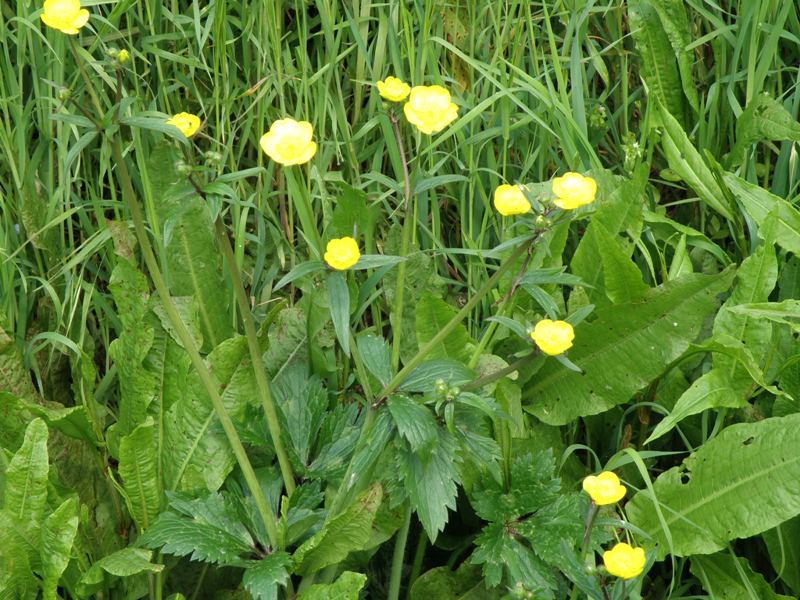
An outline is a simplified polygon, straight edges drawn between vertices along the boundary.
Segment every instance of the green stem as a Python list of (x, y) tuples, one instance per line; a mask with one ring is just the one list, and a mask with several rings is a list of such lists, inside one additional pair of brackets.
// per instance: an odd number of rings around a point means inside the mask
[[(428, 540), (427, 535), (421, 532), (416, 547), (411, 570), (408, 581), (408, 588), (410, 591), (414, 583), (421, 574), (426, 551), (428, 546)], [(411, 597), (409, 594), (406, 595), (407, 599)]]
[[(581, 550), (581, 563), (584, 562), (588, 550), (590, 539), (590, 535), (593, 523), (599, 507), (592, 501), (586, 519)], [(574, 585), (570, 596), (570, 600), (576, 600), (578, 597), (579, 589), (577, 585)]]
[(313, 258), (322, 259), (322, 241), (316, 224), (316, 220), (310, 200), (308, 189), (298, 184), (294, 171), (290, 167), (283, 169), (287, 185), (287, 190), (294, 202), (303, 232), (309, 244)]
[(218, 244), (228, 265), (233, 281), (234, 291), (242, 318), (261, 403), (265, 413), (269, 430), (282, 475), (287, 495), (291, 496), (295, 489), (295, 482), (293, 472), (281, 436), (281, 428), (262, 361), (259, 345), (250, 307), (247, 299), (229, 237), (221, 220), (217, 219), (215, 223), (215, 232)]
[(410, 505), (406, 507), (406, 512), (403, 524), (397, 534), (395, 543), (387, 600), (399, 600), (405, 551), (410, 526), (412, 510)]
[(111, 140), (113, 158), (115, 162), (123, 196), (130, 210), (136, 235), (144, 260), (164, 309), (212, 402), (213, 407), (227, 437), (265, 526), (271, 545), (276, 546), (279, 539), (276, 522), (257, 477), (243, 446), (232, 420), (225, 407), (218, 391), (219, 385), (206, 366), (189, 331), (178, 313), (162, 275), (148, 238), (143, 218), (122, 153), (120, 140), (116, 137)]
[[(393, 111), (389, 111), (389, 117), (393, 131), (403, 170), (404, 184), (403, 215), (403, 223), (401, 249), (400, 256), (407, 257), (410, 243), (410, 236), (414, 222), (414, 218), (410, 213), (411, 189), (407, 158), (405, 152), (398, 120)], [(397, 276), (395, 288), (395, 300), (390, 318), (393, 332), (392, 349), (392, 370), (398, 370), (400, 358), (400, 345), (404, 304), (405, 278), (407, 266), (407, 261), (403, 260), (398, 266)]]
[(529, 247), (535, 237), (531, 240), (518, 246), (507, 259), (462, 308), (437, 334), (422, 347), (417, 353), (388, 383), (378, 396), (378, 400), (382, 400), (395, 391), (412, 370), (418, 366), (430, 352), (434, 348), (444, 340), (455, 328), (477, 305), (489, 291), (491, 291), (503, 275)]

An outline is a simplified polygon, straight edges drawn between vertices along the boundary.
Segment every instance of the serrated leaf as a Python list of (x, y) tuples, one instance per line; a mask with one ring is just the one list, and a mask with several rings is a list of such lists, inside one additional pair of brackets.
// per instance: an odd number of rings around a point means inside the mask
[(728, 600), (751, 600), (755, 598), (762, 600), (789, 600), (793, 597), (777, 594), (761, 574), (753, 571), (748, 561), (729, 554), (716, 554), (708, 556), (693, 556), (691, 560), (691, 571), (700, 581), (711, 598), (718, 598)]
[(300, 464), (304, 466), (308, 466), (312, 449), (324, 420), (328, 406), (327, 392), (318, 377), (308, 377), (305, 367), (299, 365), (294, 365), (283, 371), (280, 376), (273, 380), (274, 395), (281, 412), (282, 429), (291, 441), (291, 447), (294, 451)]
[(271, 554), (249, 565), (245, 570), (242, 581), (245, 588), (255, 600), (278, 600), (278, 592), (279, 586), (285, 586), (289, 579), (289, 569), (292, 563), (291, 557), (285, 552), (279, 551)]
[(654, 494), (671, 539), (670, 544), (658, 518), (658, 513), (648, 490), (640, 491), (626, 506), (629, 521), (653, 537), (648, 546), (656, 545), (659, 558), (669, 550), (677, 556), (712, 553), (724, 548), (730, 540), (747, 537), (763, 532), (800, 513), (800, 455), (796, 452), (800, 439), (800, 414), (756, 422), (732, 425), (705, 444), (679, 467), (674, 467), (658, 477), (654, 485)]
[(40, 570), (42, 594), (45, 600), (56, 600), (58, 583), (71, 558), (71, 552), (78, 527), (77, 503), (75, 498), (68, 498), (45, 520), (41, 534), (41, 566)]
[(307, 341), (308, 337), (306, 316), (302, 309), (296, 306), (282, 309), (267, 331), (263, 332), (261, 337), (265, 337), (268, 343), (268, 347), (263, 356), (264, 366), (270, 376), (274, 377), (280, 371), (293, 363), (307, 364), (308, 358)]
[(717, 275), (690, 274), (650, 290), (643, 301), (598, 308), (595, 321), (582, 323), (576, 328), (574, 345), (569, 351), (569, 359), (585, 371), (582, 375), (566, 369), (555, 361), (547, 361), (532, 382), (523, 389), (523, 402), (527, 404), (526, 409), (548, 424), (563, 425), (578, 417), (600, 413), (625, 402), (661, 374), (666, 366), (681, 355), (698, 334), (706, 317), (717, 305), (717, 295), (727, 289), (735, 272), (728, 270)]
[(333, 584), (315, 584), (298, 596), (296, 600), (358, 600), (360, 591), (366, 583), (367, 579), (366, 575), (348, 571), (344, 571)]
[(475, 377), (475, 373), (459, 361), (447, 359), (436, 359), (423, 361), (405, 378), (399, 387), (401, 391), (422, 393), (429, 392), (433, 389), (438, 380), (441, 380), (450, 386), (456, 386), (472, 381)]
[(426, 455), (426, 461), (406, 447), (397, 449), (398, 469), (402, 478), (412, 506), (430, 539), (435, 540), (439, 532), (443, 530), (448, 518), (448, 510), (454, 510), (456, 505), (457, 485), (460, 479), (458, 468), (461, 458), (458, 454), (458, 446), (454, 438), (447, 432), (438, 427), (438, 440), (432, 452)]
[(383, 497), (383, 492), (380, 484), (375, 483), (358, 497), (345, 511), (324, 524), (323, 528), (299, 547), (293, 557), (296, 565), (295, 572), (305, 576), (342, 561), (351, 552), (362, 549), (369, 539), (374, 519)]
[[(418, 345), (422, 347), (434, 337), (455, 316), (456, 311), (442, 299), (436, 297), (429, 293), (424, 293), (416, 306), (416, 332)], [(465, 327), (461, 323), (436, 346), (432, 348), (426, 358), (431, 359), (442, 358), (455, 360), (465, 363), (470, 359), (470, 349), (475, 345)]]
[(479, 567), (464, 561), (455, 572), (448, 567), (436, 567), (425, 572), (414, 581), (409, 592), (408, 600), (500, 600), (502, 593), (498, 590), (488, 590), (483, 580)]
[(359, 353), (366, 369), (384, 386), (388, 384), (392, 377), (391, 356), (391, 350), (387, 342), (381, 337), (368, 333), (358, 335), (357, 342)]
[(119, 473), (121, 477), (129, 511), (140, 532), (144, 531), (153, 523), (159, 512), (161, 501), (161, 491), (158, 476), (157, 462), (158, 458), (152, 418), (148, 417), (146, 421), (134, 429), (131, 433), (120, 440)]
[(230, 504), (222, 495), (216, 493), (192, 500), (183, 500), (176, 496), (171, 502), (180, 513), (171, 510), (161, 513), (156, 521), (139, 539), (139, 544), (149, 548), (159, 548), (163, 553), (184, 556), (190, 555), (193, 560), (200, 560), (225, 565), (243, 566), (245, 558), (250, 556), (254, 551), (254, 542), (246, 528), (242, 525)]
[(428, 408), (403, 395), (393, 395), (387, 400), (388, 407), (400, 435), (407, 440), (412, 452), (417, 452), (431, 445), (437, 438), (437, 426), (432, 413)]
[(350, 356), (350, 328), (349, 324), (350, 308), (350, 296), (348, 286), (344, 275), (339, 272), (330, 272), (327, 277), (326, 280), (331, 318), (337, 338), (346, 356)]

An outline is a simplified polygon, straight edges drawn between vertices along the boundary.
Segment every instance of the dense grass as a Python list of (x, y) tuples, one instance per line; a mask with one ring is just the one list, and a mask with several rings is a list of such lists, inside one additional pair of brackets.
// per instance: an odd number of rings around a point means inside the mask
[[(272, 291), (281, 276), (312, 256), (296, 213), (294, 186), (306, 186), (320, 231), (324, 231), (339, 200), (353, 188), (365, 192), (374, 220), (362, 233), (364, 253), (401, 254), (403, 170), (386, 104), (375, 91), (374, 82), (393, 74), (415, 85), (443, 84), (460, 107), (458, 121), (432, 138), (405, 127), (402, 133), (414, 190), (412, 248), (422, 250), (428, 280), (454, 308), (464, 306), (498, 268), (488, 251), (519, 233), (491, 207), (492, 194), (500, 183), (545, 182), (566, 171), (591, 172), (603, 183), (603, 199), (630, 177), (645, 177), (643, 206), (697, 231), (689, 233), (646, 225), (640, 236), (623, 236), (625, 247), (651, 288), (671, 280), (686, 270), (713, 272), (749, 257), (759, 244), (758, 226), (744, 213), (725, 220), (671, 169), (661, 143), (664, 131), (655, 100), (665, 89), (681, 111), (675, 116), (701, 155), (795, 205), (800, 192), (797, 142), (779, 134), (737, 149), (737, 122), (748, 105), (765, 93), (779, 102), (794, 120), (800, 111), (800, 11), (794, 1), (767, 0), (659, 2), (686, 6), (689, 30), (664, 33), (676, 52), (662, 57), (676, 73), (683, 55), (690, 70), (653, 91), (641, 31), (632, 30), (629, 3), (620, 1), (321, 0), (84, 2), (93, 17), (77, 38), (46, 29), (38, 19), (39, 3), (22, 0), (0, 4), (0, 325), (14, 341), (3, 351), (19, 353), (39, 393), (66, 406), (99, 405), (113, 421), (120, 402), (119, 372), (107, 348), (126, 328), (108, 286), (116, 264), (114, 244), (127, 239), (130, 219), (109, 139), (119, 119), (124, 156), (163, 271), (168, 269), (164, 246), (170, 235), (157, 194), (166, 171), (191, 169), (196, 185), (206, 187), (228, 233), (257, 326), (304, 296), (301, 287)], [(628, 446), (643, 450), (650, 423), (646, 405), (634, 403), (603, 420), (572, 422), (555, 433), (573, 459), (595, 453), (603, 461)], [(287, 116), (313, 123), (318, 154), (292, 178), (264, 155), (257, 142), (273, 121)], [(415, 354), (395, 338), (393, 271), (354, 325), (384, 335), (395, 348), (394, 368)], [(480, 343), (473, 357), (506, 346), (489, 316), (513, 312), (499, 287), (480, 300), (464, 321), (468, 334)], [(417, 545), (404, 570), (414, 579), (424, 570), (463, 558), (457, 531), (430, 552), (415, 520), (409, 539)], [(680, 561), (662, 567), (649, 590), (652, 598), (692, 597), (703, 582)], [(675, 435), (658, 451), (690, 451), (716, 435), (730, 415), (723, 409), (703, 414), (698, 437)], [(350, 395), (363, 368), (336, 350), (327, 370), (317, 369), (329, 388)], [(183, 110), (201, 116), (202, 129), (187, 145), (174, 142), (152, 123)], [(782, 255), (782, 298), (797, 298), (797, 262)], [(557, 266), (569, 264), (586, 227), (572, 226)], [(672, 462), (667, 458), (651, 471), (629, 469), (642, 487)], [(759, 548), (744, 551), (764, 573), (775, 576)], [(235, 307), (226, 316), (231, 330), (240, 330), (247, 316)], [(371, 588), (374, 598), (384, 597), (389, 567)], [(384, 548), (370, 567), (380, 574), (380, 560), (390, 564), (392, 551)], [(117, 71), (114, 56), (123, 48), (133, 57)], [(468, 528), (476, 518), (469, 509), (454, 526)], [(232, 281), (225, 282), (230, 307), (237, 306)], [(406, 276), (425, 285), (417, 266)], [(153, 164), (152, 156), (174, 160), (175, 164)], [(20, 433), (3, 432), (3, 443)], [(102, 135), (91, 127), (100, 118)]]

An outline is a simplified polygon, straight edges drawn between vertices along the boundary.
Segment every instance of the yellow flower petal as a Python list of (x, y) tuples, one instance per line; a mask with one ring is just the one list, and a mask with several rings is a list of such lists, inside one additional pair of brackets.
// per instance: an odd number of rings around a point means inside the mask
[(426, 134), (436, 133), (444, 128), (458, 117), (458, 106), (451, 101), (450, 93), (441, 86), (435, 85), (433, 86), (415, 86), (411, 90), (408, 102), (404, 106), (404, 113), (408, 121), (422, 132)]
[(609, 471), (605, 471), (596, 476), (588, 476), (583, 481), (582, 487), (590, 496), (595, 503), (600, 506), (616, 503), (624, 497), (626, 493), (626, 487), (620, 483), (619, 479), (615, 473)]
[(590, 177), (586, 177), (578, 173), (569, 172), (560, 177), (556, 177), (552, 182), (552, 190), (556, 198), (553, 202), (559, 207), (566, 210), (571, 210), (590, 203), (594, 201), (597, 190), (597, 186), (595, 180)]
[(198, 116), (186, 112), (182, 112), (175, 115), (166, 121), (166, 124), (172, 125), (179, 129), (187, 138), (192, 136), (196, 133), (200, 126), (201, 122)]
[(501, 215), (506, 216), (510, 216), (524, 214), (531, 210), (531, 206), (520, 187), (515, 185), (502, 184), (495, 189), (494, 196), (494, 206)]
[(393, 102), (399, 102), (404, 100), (409, 94), (411, 90), (409, 85), (396, 77), (390, 76), (384, 80), (376, 82), (377, 87), (380, 94), (383, 98)]
[(642, 548), (635, 548), (626, 543), (622, 542), (617, 544), (610, 550), (603, 553), (603, 559), (606, 570), (612, 575), (625, 579), (630, 579), (637, 576), (642, 573), (646, 560), (646, 554)]
[(543, 319), (537, 323), (533, 331), (530, 335), (533, 340), (536, 344), (545, 354), (553, 356), (561, 354), (571, 347), (574, 336), (574, 331), (572, 325), (564, 321), (554, 321), (547, 319)]
[(357, 263), (360, 257), (360, 252), (356, 241), (350, 237), (345, 237), (337, 239), (333, 239), (328, 242), (323, 258), (328, 265), (334, 269), (339, 270), (344, 270), (348, 269)]
[(290, 118), (286, 118), (274, 122), (267, 133), (260, 138), (260, 145), (263, 151), (273, 160), (285, 166), (303, 164), (309, 161), (316, 153), (317, 145), (313, 140), (313, 127), (310, 122), (302, 121), (298, 122)]

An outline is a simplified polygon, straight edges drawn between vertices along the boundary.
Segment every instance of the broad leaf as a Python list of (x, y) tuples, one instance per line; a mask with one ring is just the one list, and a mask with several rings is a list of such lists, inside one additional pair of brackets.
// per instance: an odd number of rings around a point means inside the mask
[(358, 336), (357, 340), (358, 350), (365, 367), (380, 383), (383, 386), (389, 383), (392, 376), (391, 357), (391, 350), (387, 342), (381, 337), (369, 333), (365, 333)]
[(725, 202), (726, 196), (714, 176), (711, 170), (689, 139), (685, 131), (673, 115), (663, 106), (659, 106), (659, 113), (663, 128), (663, 134), (661, 140), (661, 144), (670, 166), (687, 184), (695, 190), (702, 201), (727, 219), (733, 220), (733, 216), (729, 206)]
[(462, 460), (458, 452), (458, 446), (452, 435), (439, 427), (438, 432), (438, 440), (432, 452), (426, 453), (425, 460), (405, 446), (398, 447), (398, 469), (402, 478), (412, 506), (430, 539), (435, 540), (439, 532), (443, 530), (448, 518), (448, 510), (454, 510), (456, 506), (457, 486), (459, 479), (458, 465)]
[(383, 497), (383, 491), (380, 484), (375, 483), (358, 497), (345, 511), (326, 522), (322, 529), (300, 546), (294, 554), (295, 572), (301, 575), (308, 575), (326, 567), (341, 562), (352, 552), (362, 549), (369, 540), (373, 522)]
[(647, 490), (639, 491), (626, 508), (629, 520), (650, 535), (660, 558), (669, 551), (678, 556), (712, 553), (724, 548), (730, 540), (752, 536), (767, 530), (800, 513), (800, 456), (796, 451), (800, 441), (800, 413), (784, 417), (766, 419), (759, 422), (733, 425), (705, 444), (679, 467), (674, 467), (658, 477), (654, 485), (654, 496)]
[(800, 517), (795, 517), (762, 534), (769, 556), (775, 572), (796, 594), (800, 593)]
[[(416, 333), (419, 346), (423, 346), (442, 330), (447, 323), (455, 316), (456, 312), (448, 303), (430, 293), (424, 293), (416, 306)], [(469, 360), (474, 343), (463, 324), (460, 324), (436, 346), (430, 349), (426, 359), (447, 358), (466, 363)]]
[(151, 563), (152, 552), (140, 548), (128, 547), (103, 558), (96, 562), (85, 572), (80, 581), (80, 585), (84, 593), (89, 595), (101, 588), (104, 582), (104, 573), (120, 577), (127, 577), (143, 573), (160, 573), (165, 566)]
[(755, 597), (759, 600), (789, 600), (793, 597), (777, 594), (761, 574), (753, 571), (748, 560), (726, 553), (721, 553), (708, 556), (694, 556), (691, 560), (691, 571), (700, 581), (711, 598), (723, 598), (727, 600), (751, 600)]
[(407, 440), (412, 452), (417, 452), (431, 445), (437, 438), (437, 426), (433, 415), (428, 408), (406, 396), (400, 395), (393, 395), (388, 400), (388, 407), (400, 435)]
[(171, 496), (170, 504), (174, 509), (161, 513), (156, 521), (139, 539), (138, 544), (150, 548), (159, 548), (162, 552), (179, 556), (190, 556), (194, 560), (199, 560), (226, 565), (244, 566), (246, 560), (256, 549), (251, 535), (240, 521), (235, 509), (227, 498), (216, 492), (204, 497), (191, 500), (184, 499), (180, 496)]
[(288, 571), (292, 563), (291, 557), (286, 552), (278, 551), (248, 565), (244, 573), (242, 581), (245, 588), (255, 600), (278, 600), (278, 592), (279, 586), (285, 586), (290, 577)]
[(781, 103), (766, 94), (760, 94), (751, 100), (736, 121), (736, 142), (730, 154), (730, 161), (734, 164), (740, 163), (748, 146), (758, 141), (767, 140), (775, 141), (782, 140), (789, 140), (800, 143), (800, 125), (783, 106)]
[(161, 492), (157, 469), (158, 458), (152, 417), (137, 427), (131, 433), (120, 440), (119, 473), (121, 477), (129, 511), (140, 532), (145, 531), (155, 520), (159, 512), (161, 501)]
[(11, 460), (5, 472), (4, 510), (13, 520), (15, 529), (30, 540), (39, 530), (47, 500), (48, 454), (48, 431), (44, 422), (37, 418), (28, 425), (22, 445)]
[(717, 305), (716, 296), (728, 288), (734, 273), (729, 270), (717, 275), (690, 274), (650, 290), (642, 302), (626, 303), (598, 309), (596, 319), (590, 323), (584, 322), (577, 327), (574, 345), (568, 352), (569, 359), (584, 370), (584, 374), (574, 373), (552, 360), (547, 361), (530, 384), (523, 389), (523, 401), (527, 404), (526, 409), (548, 424), (563, 425), (578, 417), (600, 413), (625, 402), (661, 374), (667, 365), (680, 356), (697, 336), (706, 317)]
[(337, 338), (346, 356), (350, 356), (350, 328), (349, 324), (350, 306), (350, 295), (345, 275), (339, 272), (330, 272), (327, 277), (326, 280), (331, 318)]
[(364, 574), (348, 571), (344, 571), (334, 583), (330, 584), (315, 584), (298, 596), (296, 600), (358, 600), (360, 591), (366, 583), (367, 578)]
[(757, 223), (760, 229), (760, 233), (768, 243), (774, 243), (795, 254), (800, 254), (800, 212), (792, 204), (757, 185), (752, 184), (730, 173), (725, 173), (724, 178), (725, 183), (750, 217)]
[(40, 570), (42, 593), (45, 600), (56, 600), (58, 583), (71, 558), (71, 552), (78, 527), (78, 518), (77, 503), (75, 498), (68, 498), (45, 520), (41, 534), (41, 566)]

